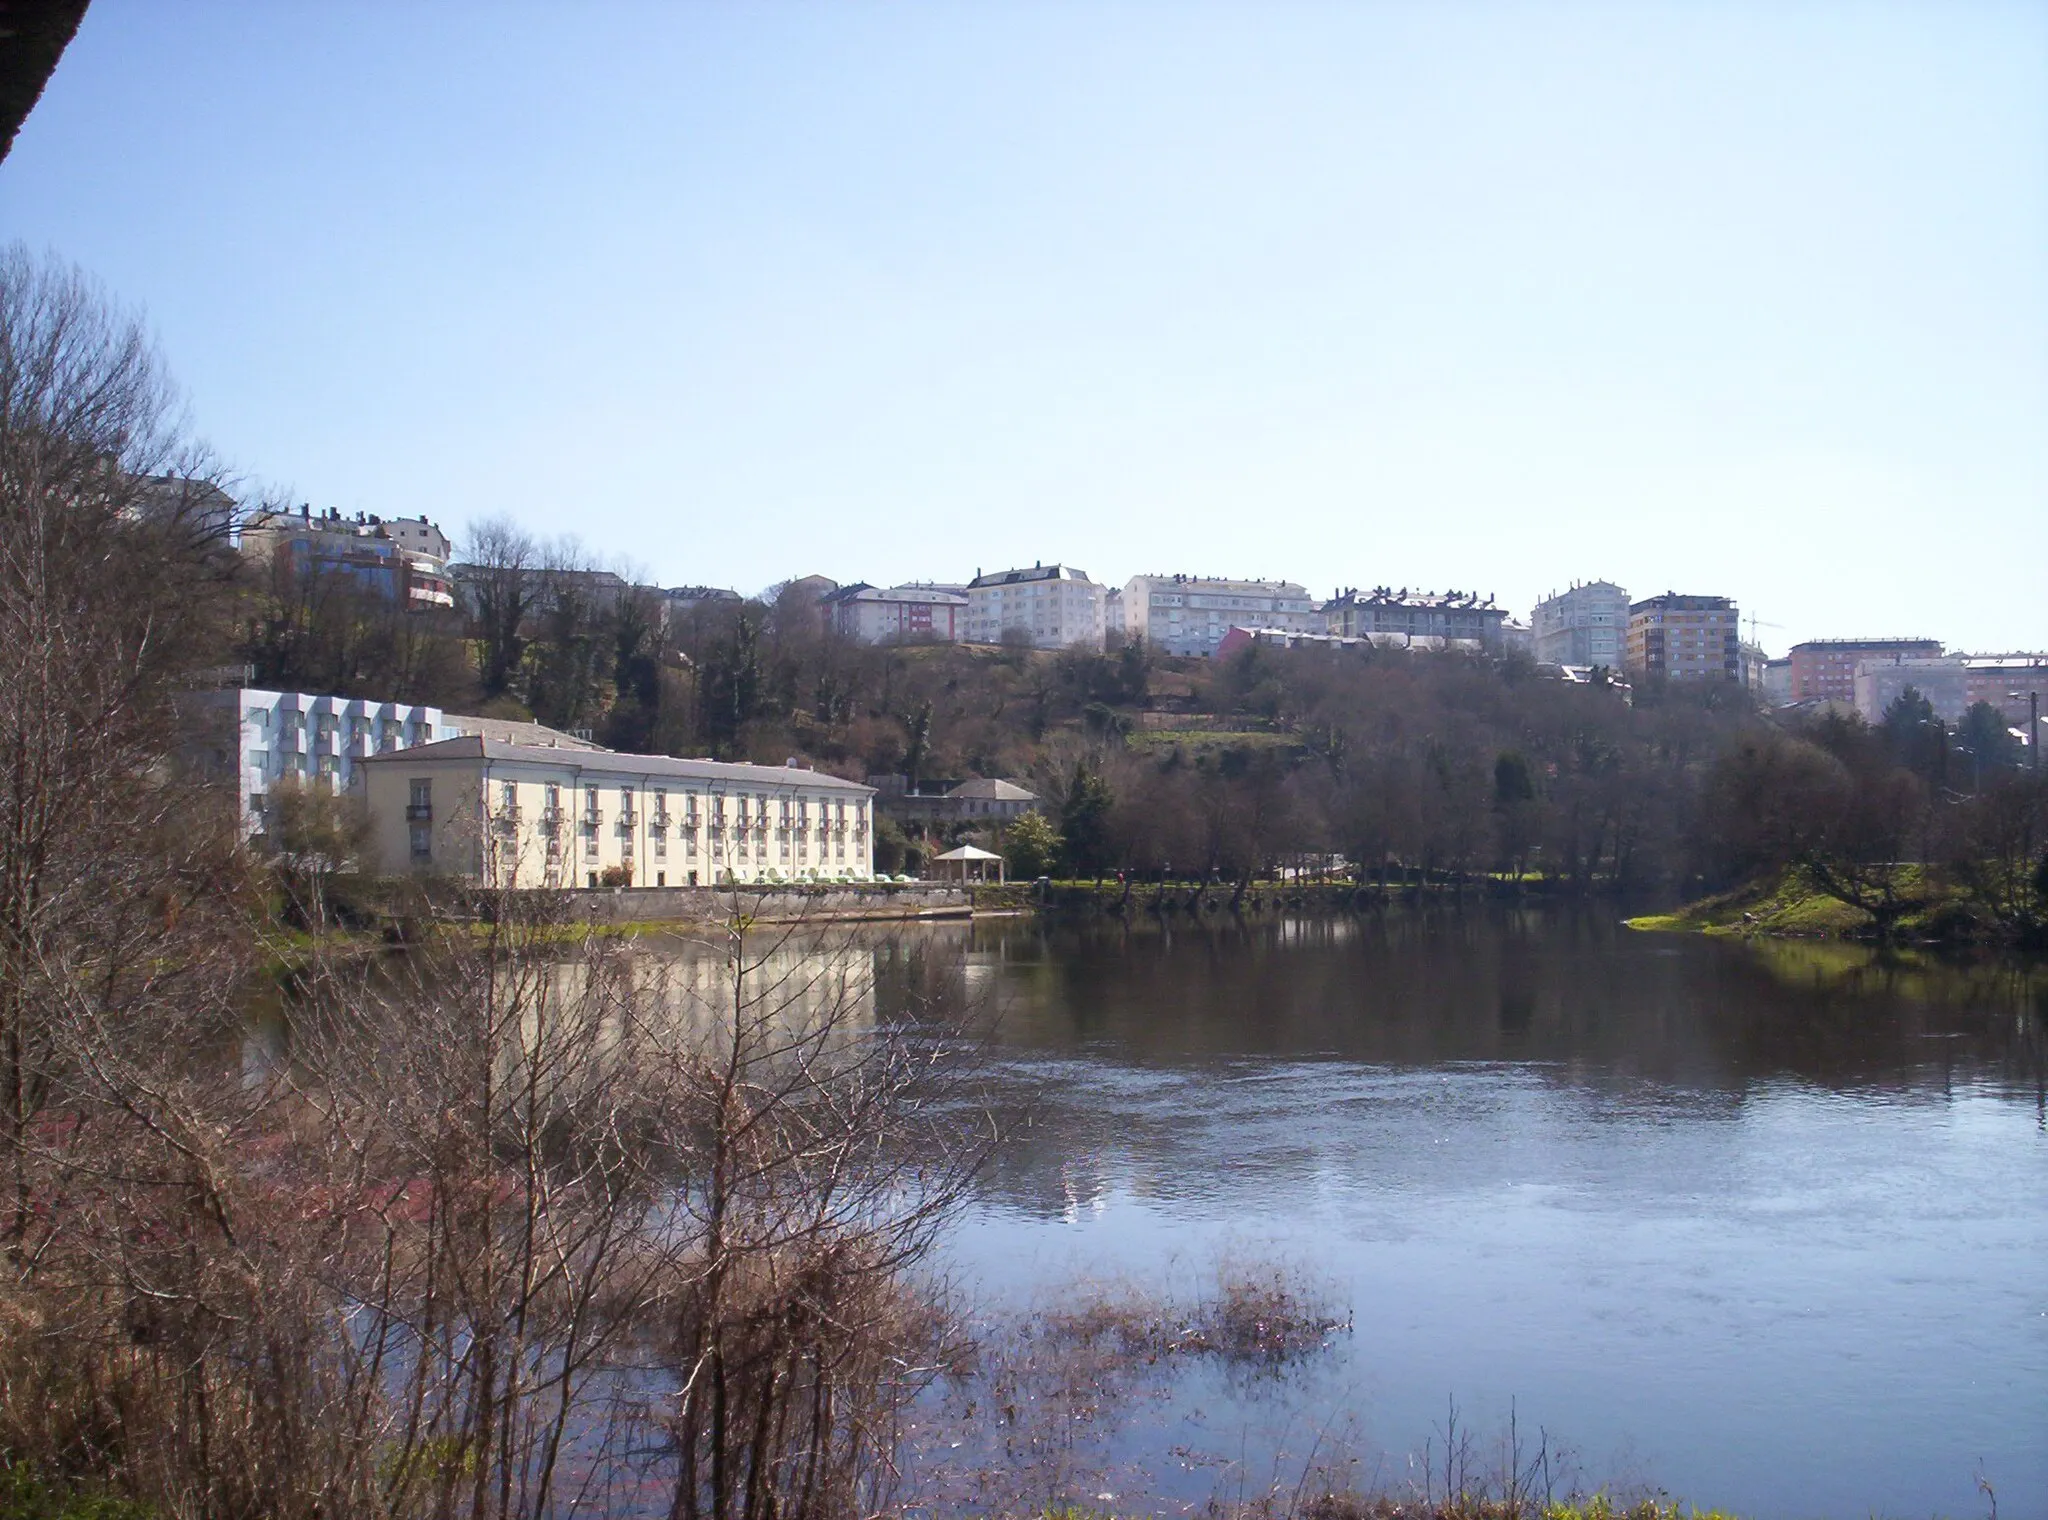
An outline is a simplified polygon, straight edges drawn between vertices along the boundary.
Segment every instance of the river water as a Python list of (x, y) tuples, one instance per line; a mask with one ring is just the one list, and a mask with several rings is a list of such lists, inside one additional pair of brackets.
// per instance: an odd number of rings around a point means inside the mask
[(952, 1272), (984, 1300), (1039, 1304), (1087, 1278), (1197, 1294), (1223, 1261), (1281, 1265), (1320, 1288), (1353, 1325), (1307, 1368), (1271, 1384), (1216, 1378), (1183, 1391), (1129, 1457), (1155, 1501), (1195, 1501), (1225, 1480), (1252, 1491), (1342, 1451), (1361, 1481), (1400, 1488), (1441, 1457), (1454, 1401), (1477, 1468), (1500, 1449), (1511, 1414), (1526, 1451), (1546, 1437), (1587, 1483), (1655, 1489), (1756, 1517), (1987, 1514), (1986, 1480), (2004, 1515), (2048, 1515), (2048, 975), (2022, 962), (1889, 962), (1850, 946), (1748, 944), (1625, 931), (1608, 914), (1482, 910), (1174, 928), (987, 923), (878, 950), (883, 959), (953, 954), (999, 1005), (997, 1106), (1011, 1121), (976, 1207), (948, 1247)]

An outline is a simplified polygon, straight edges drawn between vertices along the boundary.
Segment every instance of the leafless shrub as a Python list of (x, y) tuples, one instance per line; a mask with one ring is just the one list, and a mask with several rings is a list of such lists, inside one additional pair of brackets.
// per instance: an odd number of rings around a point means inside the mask
[[(1199, 1366), (1219, 1367), (1232, 1376), (1267, 1381), (1325, 1347), (1350, 1321), (1333, 1314), (1318, 1286), (1283, 1268), (1228, 1262), (1219, 1268), (1213, 1289), (1187, 1304), (1124, 1283), (1069, 1287), (1047, 1308), (983, 1325), (976, 1341), (976, 1359), (953, 1382), (944, 1416), (922, 1428), (925, 1487), (936, 1493), (934, 1501), (1005, 1513), (1024, 1508), (1054, 1509), (1091, 1499), (1106, 1483), (1145, 1482), (1143, 1472), (1118, 1475), (1110, 1450), (1126, 1427), (1169, 1399), (1181, 1374)], [(1178, 1464), (1230, 1468), (1229, 1460), (1184, 1449), (1174, 1455)]]

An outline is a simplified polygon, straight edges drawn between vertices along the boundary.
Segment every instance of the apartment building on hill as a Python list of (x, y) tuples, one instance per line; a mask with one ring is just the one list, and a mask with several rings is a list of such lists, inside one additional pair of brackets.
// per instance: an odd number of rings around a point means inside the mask
[(1410, 641), (1434, 640), (1450, 647), (1462, 646), (1500, 653), (1507, 614), (1490, 596), (1482, 598), (1474, 591), (1414, 592), (1405, 587), (1397, 590), (1382, 586), (1363, 593), (1351, 587), (1323, 605), (1325, 632), (1349, 639), (1381, 634), (1398, 634)]
[(1855, 681), (1858, 666), (1866, 661), (1883, 661), (1939, 659), (1944, 653), (1941, 641), (1923, 638), (1815, 639), (1794, 646), (1788, 651), (1792, 702), (1830, 700), (1848, 703), (1856, 700)]
[(977, 575), (965, 588), (968, 601), (964, 638), (968, 642), (994, 644), (1008, 637), (1024, 637), (1036, 648), (1057, 649), (1078, 645), (1098, 651), (1105, 646), (1105, 588), (1089, 579), (1086, 572), (1067, 565), (1040, 566)]
[(1281, 629), (1297, 632), (1323, 632), (1327, 628), (1318, 603), (1304, 587), (1293, 582), (1225, 579), (1180, 575), (1140, 575), (1127, 582), (1121, 594), (1123, 629), (1128, 638), (1142, 639), (1171, 655), (1214, 657), (1227, 631), (1234, 626)]
[(448, 562), (449, 540), (443, 531), (426, 519), (386, 519), (362, 512), (345, 519), (337, 509), (315, 516), (307, 505), (297, 512), (263, 512), (251, 518), (240, 530), (239, 549), (246, 559), (295, 575), (321, 574), (343, 577), (361, 590), (416, 611), (452, 608), (455, 600)]
[(835, 631), (865, 643), (955, 642), (965, 634), (969, 601), (964, 589), (956, 587), (905, 585), (884, 589), (865, 583), (854, 583), (827, 594), (822, 600), (829, 623)]
[(1625, 646), (1625, 666), (1632, 676), (1654, 680), (1682, 681), (1710, 679), (1741, 680), (1739, 613), (1730, 597), (1667, 593), (1630, 604)]
[(1631, 606), (1627, 590), (1611, 582), (1574, 583), (1566, 592), (1552, 594), (1536, 604), (1531, 619), (1532, 653), (1538, 661), (1562, 666), (1622, 668)]

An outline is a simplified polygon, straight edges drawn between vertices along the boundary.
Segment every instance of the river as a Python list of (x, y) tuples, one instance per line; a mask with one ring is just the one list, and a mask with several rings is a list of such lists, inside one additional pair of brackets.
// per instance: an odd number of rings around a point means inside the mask
[(1250, 1491), (1341, 1451), (1361, 1481), (1400, 1488), (1441, 1455), (1453, 1408), (1481, 1466), (1514, 1422), (1527, 1451), (1546, 1438), (1588, 1483), (1653, 1489), (1757, 1517), (1986, 1514), (1988, 1481), (2004, 1515), (2048, 1514), (2048, 976), (2024, 962), (1887, 961), (1853, 946), (1745, 943), (1625, 931), (1609, 913), (1478, 909), (1176, 928), (986, 923), (897, 942), (882, 959), (954, 955), (998, 1004), (996, 1105), (1010, 1121), (973, 1212), (950, 1240), (948, 1267), (983, 1302), (1041, 1303), (1081, 1280), (1125, 1280), (1196, 1293), (1222, 1260), (1278, 1264), (1320, 1286), (1352, 1326), (1307, 1367), (1280, 1380), (1197, 1379), (1116, 1454), (1140, 1473), (1105, 1509), (1200, 1500), (1219, 1475)]

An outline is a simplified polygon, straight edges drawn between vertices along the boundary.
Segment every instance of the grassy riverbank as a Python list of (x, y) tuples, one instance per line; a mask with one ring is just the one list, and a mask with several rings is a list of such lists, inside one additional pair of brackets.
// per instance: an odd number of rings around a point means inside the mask
[[(1874, 913), (1818, 889), (1804, 871), (1793, 868), (1684, 905), (1669, 913), (1639, 916), (1625, 920), (1630, 929), (1734, 936), (1868, 940), (1883, 938)], [(1894, 942), (1936, 944), (1996, 942), (1997, 928), (1976, 911), (1965, 892), (1920, 864), (1892, 867), (1890, 889), (1903, 906), (1888, 936)]]

